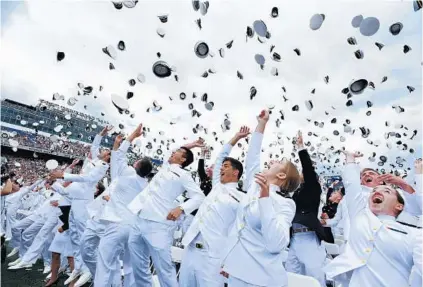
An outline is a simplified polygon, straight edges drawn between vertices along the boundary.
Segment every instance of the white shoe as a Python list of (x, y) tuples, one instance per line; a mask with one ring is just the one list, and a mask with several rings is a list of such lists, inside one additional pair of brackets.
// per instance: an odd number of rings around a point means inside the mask
[(43, 274), (47, 274), (51, 272), (51, 266), (48, 266), (48, 265), (44, 267)]
[(22, 259), (20, 258), (19, 258), (14, 261), (9, 263), (8, 266), (10, 267), (16, 265), (20, 263)]
[(92, 277), (91, 273), (88, 271), (83, 273), (82, 274), (79, 279), (75, 284), (74, 287), (80, 287), (87, 283)]
[(6, 237), (5, 242), (9, 242), (11, 240), (10, 236), (9, 238), (7, 238)]
[(74, 270), (71, 274), (69, 278), (64, 282), (64, 285), (67, 285), (76, 279), (81, 273), (81, 272), (79, 269), (78, 271)]
[(47, 275), (46, 280), (50, 280), (52, 275), (52, 273), (51, 272)]
[(30, 263), (21, 261), (21, 262), (15, 265), (8, 268), (8, 270), (16, 270), (26, 268), (32, 267), (32, 264)]
[(17, 248), (13, 248), (13, 249), (7, 256), (7, 258), (9, 258), (13, 256), (19, 252), (19, 249)]

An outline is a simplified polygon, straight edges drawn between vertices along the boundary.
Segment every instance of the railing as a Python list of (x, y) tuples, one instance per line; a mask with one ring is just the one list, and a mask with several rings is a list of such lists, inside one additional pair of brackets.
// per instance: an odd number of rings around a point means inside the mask
[[(52, 151), (44, 149), (33, 147), (19, 145), (19, 146), (15, 148), (31, 151), (45, 154), (49, 154), (64, 157), (73, 159), (77, 158), (82, 160), (85, 159), (85, 156), (81, 155), (81, 156), (73, 154), (70, 154)], [(6, 146), (12, 148), (14, 148), (6, 141), (1, 140), (1, 146)]]

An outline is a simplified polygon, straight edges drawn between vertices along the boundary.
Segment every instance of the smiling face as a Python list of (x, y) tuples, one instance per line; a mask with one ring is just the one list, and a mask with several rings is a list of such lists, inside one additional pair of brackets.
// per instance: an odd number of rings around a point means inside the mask
[(368, 186), (366, 187), (374, 188), (382, 183), (377, 180), (377, 179), (379, 176), (378, 172), (374, 171), (376, 170), (368, 169), (364, 169), (361, 173), (360, 177), (361, 183), (361, 185)]
[(180, 149), (175, 150), (171, 155), (168, 161), (171, 164), (177, 164), (181, 165), (186, 159), (186, 152), (184, 149), (180, 148)]
[(222, 184), (223, 184), (231, 182), (238, 182), (238, 177), (239, 171), (233, 167), (230, 161), (224, 161), (220, 169), (220, 180)]
[(370, 195), (369, 200), (369, 206), (371, 211), (376, 215), (382, 215), (398, 216), (404, 208), (404, 202), (397, 190), (392, 187), (388, 185), (380, 185), (375, 187)]
[(111, 151), (107, 149), (102, 149), (98, 157), (100, 157), (98, 158), (105, 162), (110, 162)]

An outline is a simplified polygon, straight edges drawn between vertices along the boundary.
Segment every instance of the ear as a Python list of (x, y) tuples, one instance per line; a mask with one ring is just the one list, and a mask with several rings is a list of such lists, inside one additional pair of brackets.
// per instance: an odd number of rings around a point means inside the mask
[(282, 172), (278, 173), (277, 172), (276, 177), (280, 180), (285, 180), (286, 178), (286, 174)]
[(400, 203), (398, 203), (395, 205), (395, 209), (399, 214), (402, 210), (403, 212), (404, 206), (404, 205)]

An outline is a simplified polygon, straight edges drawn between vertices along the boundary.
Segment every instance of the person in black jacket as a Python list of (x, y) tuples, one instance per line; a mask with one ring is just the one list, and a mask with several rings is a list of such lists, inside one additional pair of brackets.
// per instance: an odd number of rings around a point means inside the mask
[(214, 165), (211, 166), (207, 168), (207, 171), (205, 168), (205, 150), (202, 150), (201, 158), (199, 159), (198, 164), (198, 170), (197, 168), (198, 175), (200, 179), (200, 188), (204, 193), (207, 197), (212, 188), (212, 179), (213, 169)]
[(330, 229), (322, 226), (318, 217), (319, 207), (322, 190), (318, 177), (314, 169), (313, 164), (307, 151), (304, 146), (301, 132), (298, 132), (297, 146), (302, 167), (302, 176), (303, 181), (300, 189), (295, 192), (292, 197), (296, 204), (296, 213), (294, 217), (291, 230), (291, 239), (287, 262), (286, 263), (286, 271), (313, 277), (319, 281), (322, 286), (326, 286), (325, 277), (324, 273), (322, 269), (326, 258), (326, 251), (324, 245), (320, 243), (323, 240), (327, 242), (333, 243), (334, 239)]

